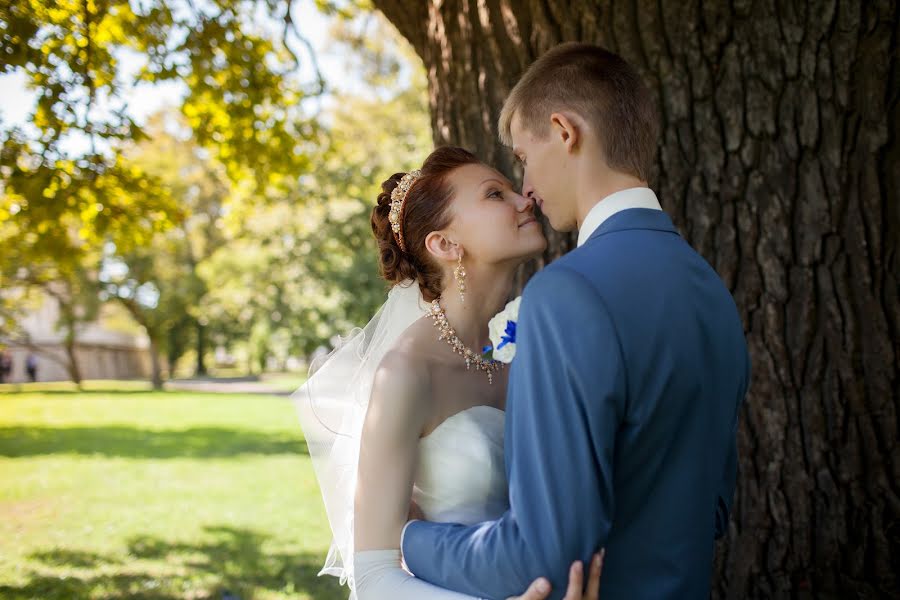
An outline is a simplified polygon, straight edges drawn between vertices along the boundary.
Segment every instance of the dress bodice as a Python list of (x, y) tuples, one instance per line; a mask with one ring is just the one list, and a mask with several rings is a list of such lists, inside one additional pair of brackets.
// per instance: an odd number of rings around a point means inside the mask
[(504, 458), (504, 411), (490, 406), (483, 405), (472, 407), (455, 414), (445, 420), (432, 432), (419, 441), (419, 463), (412, 497), (429, 521), (461, 523), (467, 525), (498, 518), (508, 509), (508, 492)]

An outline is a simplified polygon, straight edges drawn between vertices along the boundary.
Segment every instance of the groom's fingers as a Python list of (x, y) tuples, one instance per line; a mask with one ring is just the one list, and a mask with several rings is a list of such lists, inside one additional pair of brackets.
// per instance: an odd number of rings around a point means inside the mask
[(570, 568), (568, 589), (564, 600), (582, 600), (583, 582), (583, 567), (581, 561), (575, 561)]
[[(591, 562), (588, 585), (586, 595), (583, 595), (584, 587), (584, 569), (581, 561), (575, 561), (570, 568), (569, 583), (566, 595), (563, 600), (599, 600), (599, 583), (605, 551), (601, 550), (599, 554), (595, 554)], [(537, 578), (523, 595), (506, 600), (544, 600), (549, 594), (552, 589), (545, 578)]]
[(551, 586), (547, 580), (543, 578), (537, 578), (530, 586), (523, 595), (507, 599), (510, 600), (544, 600), (549, 594), (551, 590)]
[(599, 588), (600, 580), (605, 552), (605, 548), (598, 553), (594, 555), (591, 565), (590, 573), (587, 587), (587, 591), (584, 600), (599, 600)]

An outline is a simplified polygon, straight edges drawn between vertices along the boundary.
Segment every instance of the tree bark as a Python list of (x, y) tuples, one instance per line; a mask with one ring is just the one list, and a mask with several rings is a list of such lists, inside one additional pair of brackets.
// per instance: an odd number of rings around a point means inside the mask
[[(556, 43), (576, 40), (597, 43), (616, 51), (637, 67), (655, 92), (663, 124), (653, 188), (687, 240), (715, 267), (735, 297), (744, 321), (755, 369), (740, 428), (741, 472), (729, 534), (717, 551), (713, 589), (714, 598), (897, 598), (900, 548), (900, 447), (898, 443), (898, 389), (900, 385), (900, 305), (898, 301), (900, 232), (900, 133), (898, 57), (898, 5), (893, 1), (731, 2), (570, 2), (562, 0), (375, 0), (375, 4), (412, 44), (427, 70), (434, 143), (463, 145), (516, 180), (520, 175), (510, 153), (498, 144), (496, 122), (503, 99), (528, 64)], [(546, 263), (573, 247), (572, 236), (552, 233)]]

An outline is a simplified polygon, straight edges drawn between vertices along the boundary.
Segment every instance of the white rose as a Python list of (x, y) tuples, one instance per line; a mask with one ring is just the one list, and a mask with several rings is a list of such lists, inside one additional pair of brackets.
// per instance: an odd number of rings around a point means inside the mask
[(492, 318), (489, 322), (489, 336), (494, 349), (492, 355), (494, 360), (506, 363), (510, 363), (514, 357), (516, 352), (516, 347), (515, 343), (507, 343), (503, 347), (498, 349), (502, 342), (509, 321), (516, 323), (518, 319), (519, 306), (521, 302), (521, 296), (509, 302), (503, 310)]

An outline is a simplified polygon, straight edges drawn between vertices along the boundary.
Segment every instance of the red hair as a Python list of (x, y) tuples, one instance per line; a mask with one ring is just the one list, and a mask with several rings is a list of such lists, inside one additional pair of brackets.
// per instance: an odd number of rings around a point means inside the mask
[(418, 283), (425, 299), (429, 302), (439, 297), (443, 290), (443, 271), (430, 255), (425, 246), (425, 238), (430, 232), (447, 228), (451, 219), (449, 208), (454, 192), (448, 180), (448, 175), (461, 166), (481, 163), (479, 159), (468, 151), (457, 147), (445, 146), (436, 149), (427, 157), (421, 168), (421, 175), (414, 181), (407, 194), (401, 216), (401, 224), (406, 252), (401, 249), (393, 233), (389, 219), (392, 192), (399, 184), (405, 173), (396, 173), (382, 183), (382, 190), (371, 216), (372, 229), (378, 244), (381, 276), (388, 282), (394, 284), (407, 280), (412, 280)]

